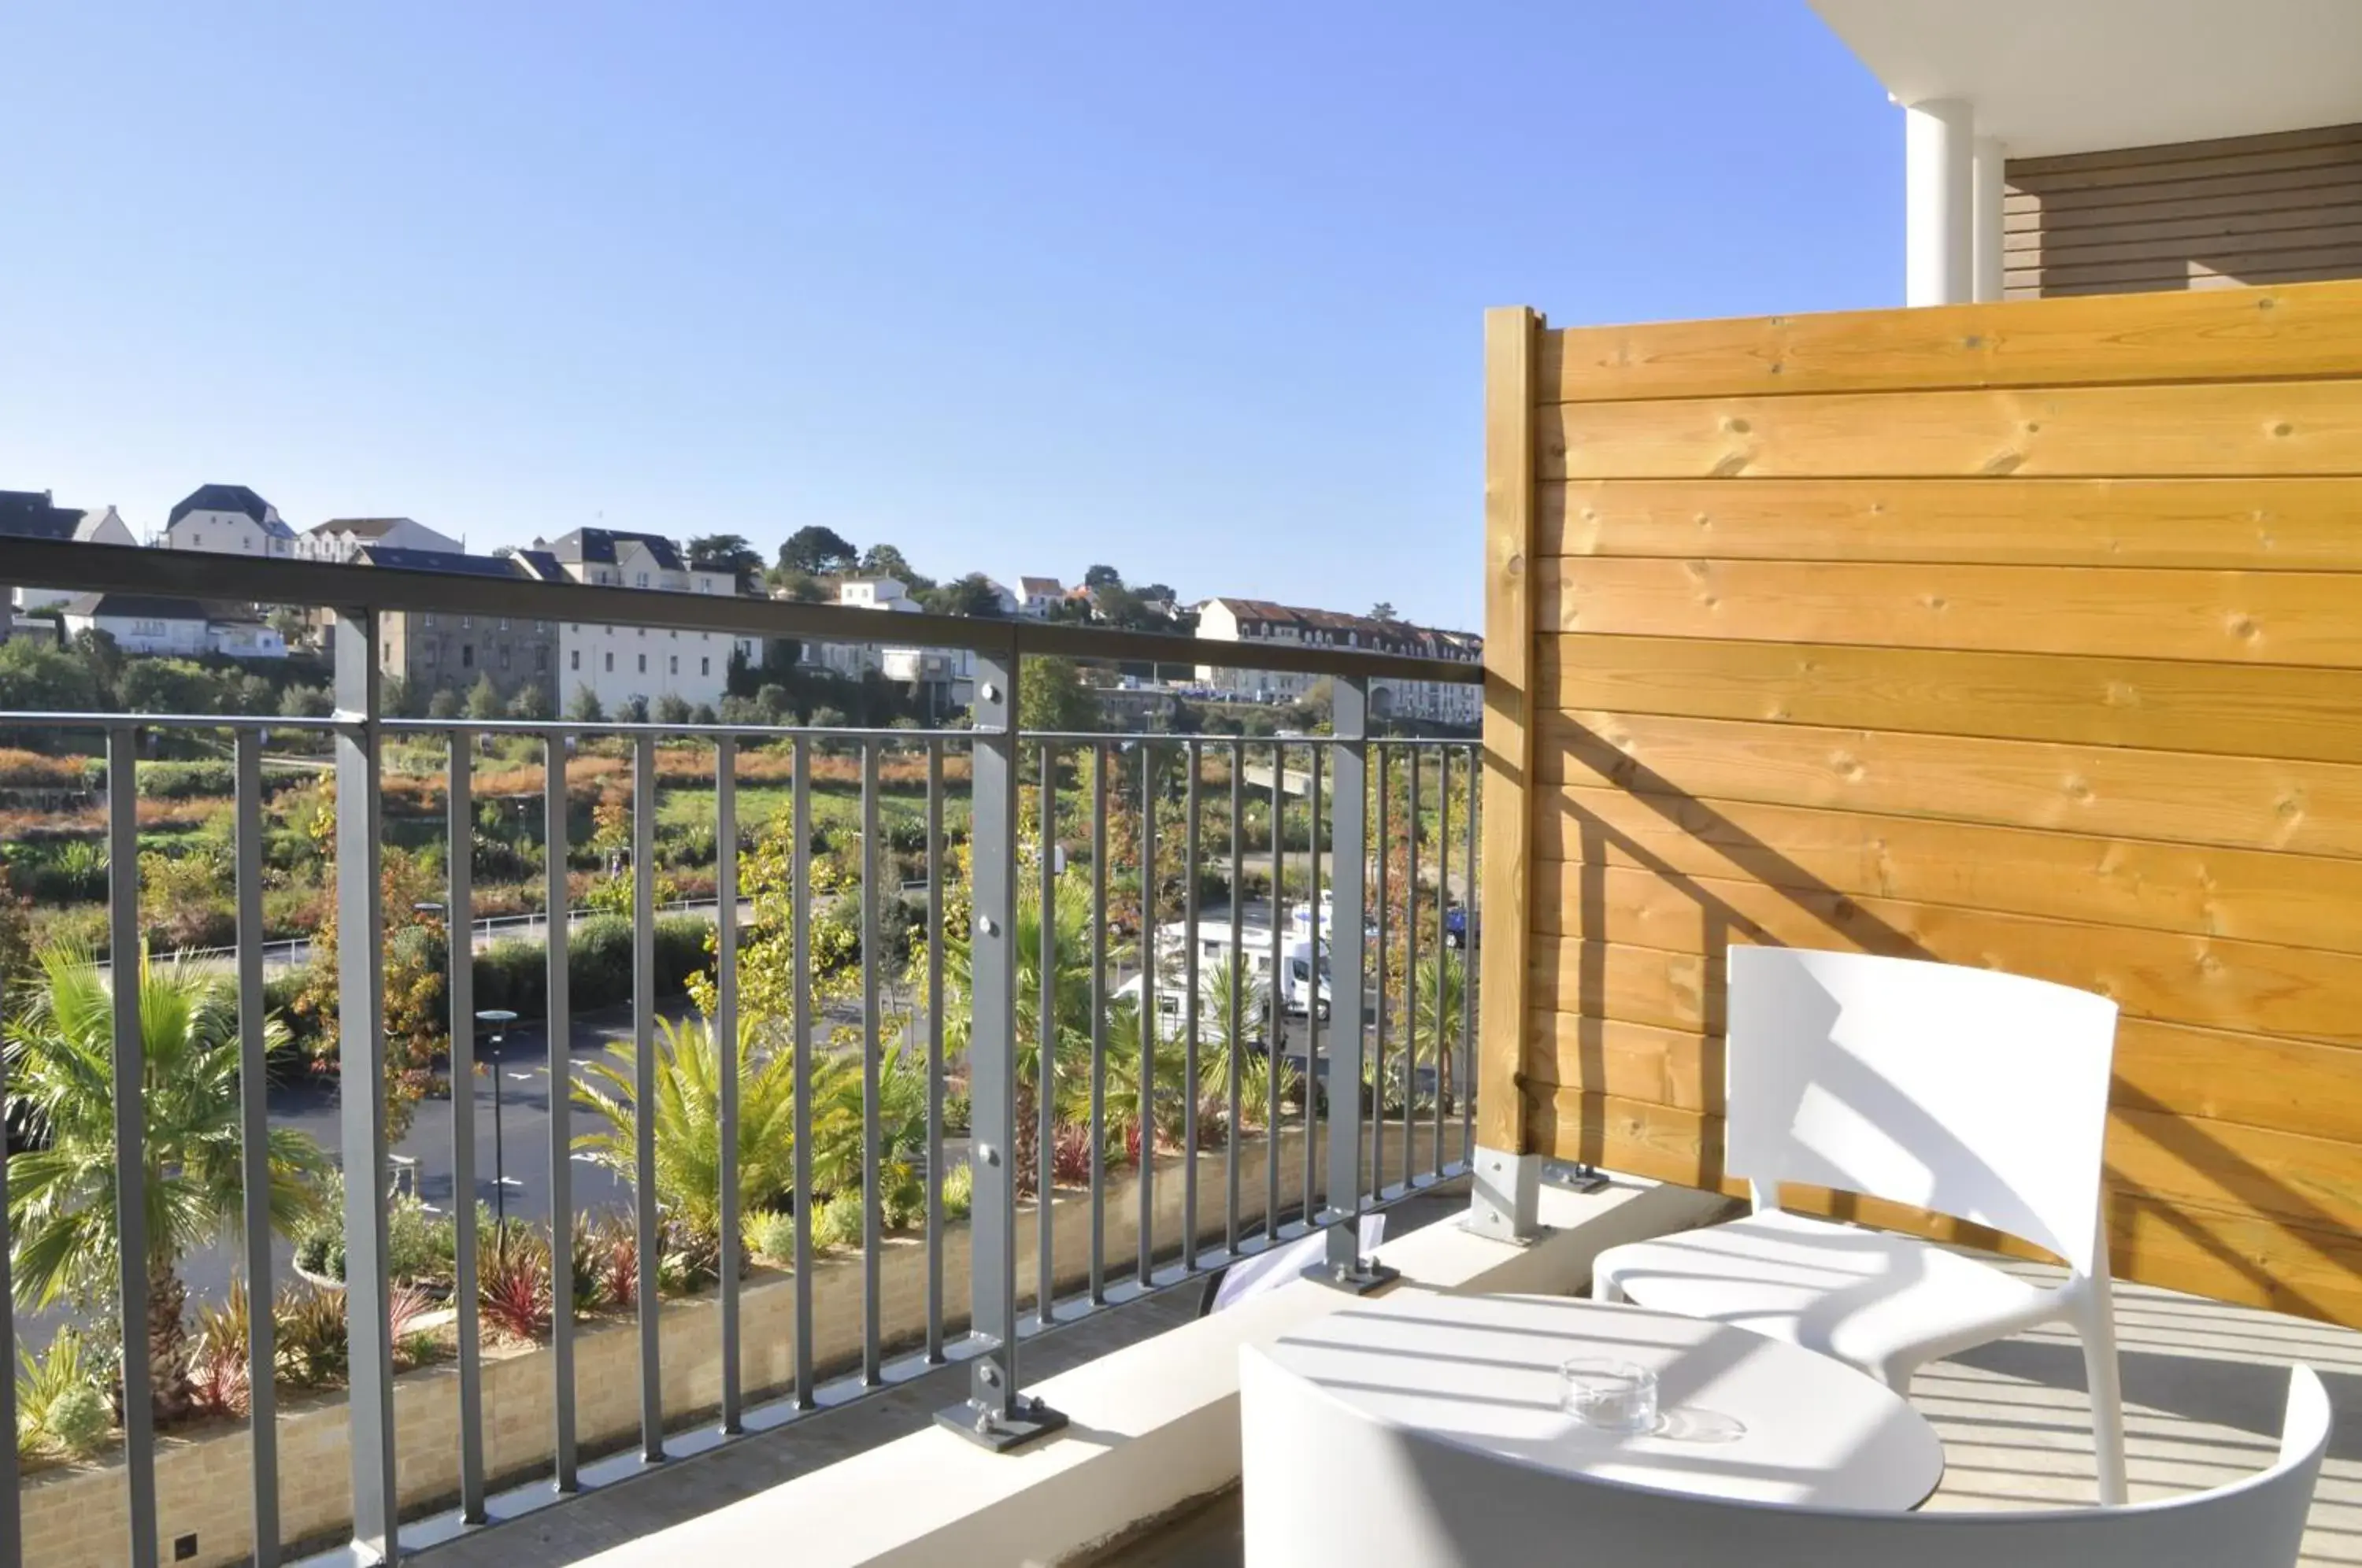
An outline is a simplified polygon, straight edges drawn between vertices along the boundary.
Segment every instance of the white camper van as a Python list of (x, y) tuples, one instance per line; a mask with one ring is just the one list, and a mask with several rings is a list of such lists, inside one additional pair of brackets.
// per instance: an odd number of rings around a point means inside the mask
[[(1289, 1016), (1305, 1016), (1308, 1001), (1323, 1021), (1330, 1017), (1331, 999), (1328, 942), (1319, 943), (1315, 984), (1315, 944), (1306, 935), (1288, 933), (1281, 937), (1282, 975), (1277, 988), (1283, 1008)], [(1201, 922), (1193, 929), (1185, 922), (1173, 922), (1158, 927), (1155, 944), (1163, 974), (1176, 974), (1190, 943), (1196, 944), (1201, 990), (1217, 968), (1228, 966), (1234, 928), (1228, 922)], [(1267, 927), (1247, 925), (1237, 928), (1243, 973), (1259, 988), (1269, 988), (1272, 983), (1272, 931)]]

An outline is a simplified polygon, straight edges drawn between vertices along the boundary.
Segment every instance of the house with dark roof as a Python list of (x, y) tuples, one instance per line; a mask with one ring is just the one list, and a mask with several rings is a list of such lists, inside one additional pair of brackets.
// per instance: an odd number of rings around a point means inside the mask
[(351, 561), (363, 547), (379, 547), (425, 552), (460, 553), (465, 544), (408, 517), (358, 517), (329, 519), (304, 532), (296, 539), (297, 558), (331, 562)]
[[(725, 693), (729, 662), (734, 650), (759, 662), (761, 640), (699, 630), (629, 627), (568, 622), (560, 625), (560, 705), (571, 705), (586, 689), (611, 715), (637, 700), (650, 704), (674, 695), (693, 706), (718, 703)], [(745, 591), (737, 575), (726, 566), (691, 561), (672, 539), (654, 534), (585, 526), (517, 553), (536, 572), (545, 562), (566, 580), (590, 585), (690, 594), (736, 595)]]
[[(421, 712), (438, 689), (464, 696), (485, 679), (505, 703), (529, 686), (537, 687), (552, 712), (564, 699), (557, 674), (559, 635), (557, 622), (522, 615), (458, 614), (447, 612), (387, 612), (379, 615), (381, 675), (403, 681), (409, 709)], [(372, 568), (519, 580), (551, 580), (555, 561), (528, 562), (525, 552), (490, 556), (381, 544), (363, 544), (350, 558)]]
[[(1275, 642), (1348, 648), (1482, 664), (1483, 640), (1475, 635), (1419, 626), (1405, 622), (1228, 596), (1209, 599), (1198, 606), (1198, 636), (1248, 644)], [(1373, 716), (1474, 729), (1482, 721), (1482, 689), (1476, 685), (1378, 678), (1370, 683)], [(1236, 666), (1200, 666), (1196, 672), (1200, 684), (1252, 701), (1292, 702), (1302, 699), (1319, 677), (1254, 668), (1246, 652)]]
[[(50, 491), (0, 491), (0, 536), (135, 547), (138, 541), (113, 506), (89, 510), (57, 506)], [(13, 592), (0, 592), (0, 602), (11, 602), (17, 611), (27, 613), (54, 608), (72, 596), (67, 590), (13, 584)]]
[(251, 489), (243, 485), (204, 484), (171, 507), (166, 527), (156, 542), (169, 548), (250, 556), (292, 558), (296, 553), (294, 534), (272, 506)]
[(76, 594), (62, 605), (59, 617), (69, 640), (85, 631), (106, 633), (125, 654), (149, 656), (194, 657), (214, 654), (237, 658), (273, 659), (285, 657), (287, 650), (281, 633), (255, 618), (250, 606), (163, 596), (110, 592)]

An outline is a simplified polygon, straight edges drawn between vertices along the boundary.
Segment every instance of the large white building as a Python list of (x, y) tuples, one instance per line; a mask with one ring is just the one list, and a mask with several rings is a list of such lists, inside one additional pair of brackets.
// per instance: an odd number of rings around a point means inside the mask
[(262, 557), (295, 557), (295, 536), (272, 505), (249, 488), (240, 485), (205, 484), (171, 508), (166, 527), (155, 542), (168, 548)]
[[(749, 660), (760, 660), (759, 640), (721, 633), (566, 622), (558, 625), (559, 668), (553, 685), (560, 708), (570, 706), (580, 690), (587, 687), (610, 716), (636, 697), (652, 704), (669, 693), (691, 704), (718, 704), (725, 693), (729, 661), (734, 650), (743, 650)], [(536, 575), (557, 574), (580, 583), (680, 593), (735, 595), (742, 591), (737, 576), (726, 568), (688, 561), (673, 540), (651, 534), (584, 527), (517, 554)]]
[(123, 593), (85, 593), (66, 601), (60, 618), (69, 640), (86, 631), (106, 633), (125, 654), (188, 657), (214, 654), (245, 659), (276, 659), (287, 657), (281, 634), (252, 616), (250, 607), (204, 603), (194, 600)]
[(350, 562), (366, 547), (455, 554), (463, 552), (464, 543), (407, 517), (334, 518), (308, 529), (295, 540), (298, 558), (329, 562)]
[[(805, 642), (803, 661), (854, 679), (874, 671), (888, 679), (932, 690), (939, 710), (963, 706), (973, 699), (974, 667), (973, 652), (960, 648), (923, 647), (893, 644), (889, 628), (887, 636), (877, 643)], [(887, 576), (855, 576), (839, 580), (837, 602), (845, 607), (893, 613), (919, 613), (922, 608), (910, 594), (903, 580)]]
[[(1483, 640), (1474, 635), (1418, 626), (1407, 623), (1220, 596), (1198, 606), (1198, 636), (1220, 640), (1347, 647), (1389, 654), (1460, 661), (1481, 667)], [(1372, 716), (1473, 729), (1482, 722), (1482, 685), (1383, 679), (1371, 681)], [(1321, 677), (1254, 668), (1247, 652), (1237, 666), (1198, 666), (1196, 676), (1200, 683), (1250, 700), (1275, 701), (1299, 701)]]

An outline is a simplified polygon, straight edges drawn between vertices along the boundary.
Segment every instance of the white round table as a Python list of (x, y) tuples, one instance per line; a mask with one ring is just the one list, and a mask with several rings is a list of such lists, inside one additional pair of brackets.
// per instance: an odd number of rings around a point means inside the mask
[[(1835, 1360), (1745, 1331), (1635, 1307), (1562, 1297), (1396, 1293), (1351, 1305), (1242, 1354), (1266, 1364), (1247, 1368), (1265, 1415), (1285, 1426), (1288, 1384), (1377, 1426), (1396, 1428), (1540, 1471), (1587, 1475), (1654, 1489), (1745, 1500), (1879, 1511), (1911, 1510), (1931, 1495), (1943, 1473), (1942, 1446), (1928, 1423), (1886, 1386)], [(1561, 1408), (1561, 1364), (1586, 1354), (1638, 1362), (1658, 1373), (1661, 1420), (1655, 1435), (1618, 1435), (1583, 1426)], [(1251, 1393), (1241, 1409), (1250, 1453), (1285, 1452), (1287, 1441), (1256, 1442), (1257, 1398)]]

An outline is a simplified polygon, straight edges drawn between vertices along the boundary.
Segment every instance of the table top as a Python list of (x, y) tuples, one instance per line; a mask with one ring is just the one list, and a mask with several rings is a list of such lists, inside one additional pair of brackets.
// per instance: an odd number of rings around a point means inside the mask
[[(1742, 1330), (1629, 1306), (1557, 1297), (1398, 1293), (1357, 1303), (1290, 1332), (1264, 1350), (1275, 1364), (1374, 1417), (1458, 1444), (1563, 1471), (1694, 1495), (1882, 1511), (1913, 1509), (1932, 1494), (1943, 1473), (1942, 1446), (1927, 1422), (1885, 1385), (1836, 1360)], [(1586, 1428), (1562, 1409), (1560, 1365), (1587, 1354), (1648, 1365), (1659, 1375), (1661, 1421), (1654, 1434), (1625, 1435)]]

